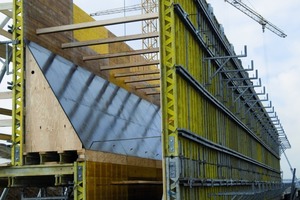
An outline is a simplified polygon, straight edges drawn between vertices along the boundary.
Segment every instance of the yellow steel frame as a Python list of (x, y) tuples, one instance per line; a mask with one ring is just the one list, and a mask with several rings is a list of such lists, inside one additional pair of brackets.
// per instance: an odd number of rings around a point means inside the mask
[[(223, 56), (227, 54), (218, 38), (219, 36), (212, 31), (210, 17), (206, 20), (204, 14), (198, 10), (197, 1), (189, 0), (165, 0), (160, 2), (160, 44), (161, 66), (161, 91), (162, 118), (163, 174), (164, 199), (205, 199), (212, 195), (228, 191), (228, 187), (224, 184), (217, 187), (212, 182), (203, 187), (205, 180), (221, 181), (231, 180), (235, 182), (230, 190), (241, 191), (251, 188), (251, 184), (260, 181), (265, 183), (272, 182), (280, 182), (279, 164), (278, 155), (259, 136), (259, 132), (256, 126), (259, 126), (253, 116), (244, 118), (237, 115), (245, 116), (246, 106), (235, 103), (229, 95), (233, 95), (221, 76), (215, 76), (208, 87), (203, 86), (211, 76), (218, 69), (217, 62), (208, 67), (204, 58), (209, 56), (209, 52), (214, 52), (216, 47)], [(202, 26), (197, 31), (205, 45), (195, 39), (193, 32), (198, 26)], [(247, 180), (248, 186), (239, 186), (239, 180)], [(229, 66), (233, 70), (238, 66), (231, 60)], [(179, 12), (178, 4), (185, 11), (182, 17)], [(183, 19), (187, 13), (191, 14), (188, 18), (190, 22)], [(199, 83), (203, 90), (196, 87), (195, 83)], [(187, 74), (180, 74), (180, 70), (185, 70)], [(195, 13), (202, 13), (198, 19)], [(227, 103), (220, 103), (226, 98)], [(193, 181), (200, 181), (197, 183), (193, 185)], [(222, 199), (221, 195), (215, 199)], [(195, 28), (190, 28), (191, 23)]]
[(74, 200), (86, 200), (86, 162), (75, 162), (74, 165)]
[[(175, 28), (173, 0), (165, 0), (160, 2), (160, 40), (161, 48), (160, 52), (161, 56), (161, 91), (162, 114), (163, 126), (162, 140), (163, 150), (163, 163), (164, 189), (164, 198), (169, 200), (172, 195), (174, 198), (179, 197), (179, 186), (177, 182), (178, 172), (176, 175), (176, 169), (178, 169), (178, 162), (176, 162), (176, 157), (178, 157), (178, 139), (177, 126), (178, 122), (177, 115), (177, 90), (176, 86), (175, 55)], [(171, 170), (174, 170), (174, 172), (170, 172), (169, 166), (173, 166)], [(174, 173), (171, 175), (169, 174)]]
[(25, 122), (24, 113), (24, 67), (25, 69), (24, 62), (24, 52), (23, 29), (23, 0), (13, 0), (13, 40), (15, 44), (13, 46), (13, 96), (12, 101), (13, 99), (12, 118), (12, 154), (11, 152), (12, 157), (11, 161), (13, 166), (23, 165), (23, 139)]

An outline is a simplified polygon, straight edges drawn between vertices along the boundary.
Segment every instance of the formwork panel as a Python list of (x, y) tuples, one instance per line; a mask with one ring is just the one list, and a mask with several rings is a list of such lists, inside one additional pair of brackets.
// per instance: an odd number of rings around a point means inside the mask
[(30, 51), (27, 47), (26, 52), (26, 64), (27, 68), (26, 87), (26, 130), (25, 139), (26, 143), (25, 148), (25, 153), (36, 152), (47, 152), (52, 151), (61, 152), (71, 150), (81, 150), (82, 146), (81, 142), (75, 132), (72, 125), (60, 105), (43, 74)]
[(50, 86), (63, 109), (63, 110), (80, 139), (84, 148), (89, 149), (119, 154), (135, 156), (160, 160), (161, 159), (160, 118), (160, 108), (135, 95), (84, 69), (61, 57), (54, 54), (48, 50), (34, 43), (29, 43), (28, 45), (45, 77)]
[[(87, 199), (128, 199), (161, 199), (162, 195), (161, 168), (141, 166), (142, 165), (132, 165), (128, 163), (124, 164), (106, 163), (94, 161), (87, 161), (87, 172), (86, 176), (87, 186), (86, 190), (87, 192)], [(133, 158), (141, 163), (143, 159), (137, 158)]]
[[(276, 132), (272, 133), (275, 138), (267, 140), (268, 131), (258, 119), (256, 111), (251, 110), (253, 106), (243, 102), (239, 95), (243, 87), (250, 87), (252, 83), (243, 80), (248, 76), (243, 70), (240, 60), (234, 58), (235, 54), (225, 35), (222, 27), (213, 15), (212, 8), (203, 0), (175, 1), (170, 0), (161, 2), (160, 18), (161, 28), (161, 53), (163, 132), (164, 186), (165, 199), (196, 199), (200, 197), (206, 199), (210, 198), (223, 199), (227, 195), (220, 193), (249, 190), (253, 192), (252, 197), (259, 196), (255, 188), (261, 187), (254, 185), (257, 181), (261, 184), (268, 184), (267, 181), (280, 183), (279, 153), (277, 147), (273, 145), (276, 141)], [(254, 90), (246, 90), (251, 94), (256, 94)]]

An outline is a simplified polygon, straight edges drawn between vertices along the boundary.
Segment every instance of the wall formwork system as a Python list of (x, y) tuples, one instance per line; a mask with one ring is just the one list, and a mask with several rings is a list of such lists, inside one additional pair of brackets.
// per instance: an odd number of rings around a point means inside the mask
[(236, 55), (224, 34), (222, 26), (217, 22), (210, 6), (203, 0), (187, 0), (178, 1), (160, 1), (161, 55), (161, 66), (162, 82), (161, 89), (163, 125), (164, 193), (167, 199), (213, 199), (240, 198), (277, 199), (281, 191), (280, 154), (280, 143), (277, 130), (261, 101), (254, 90), (255, 86), (238, 58), (246, 55)]
[[(86, 23), (93, 20), (70, 1), (29, 1), (15, 0), (13, 4), (13, 60), (14, 68), (13, 81), (12, 138), (11, 165), (0, 167), (1, 186), (10, 188), (21, 187), (63, 187), (65, 192), (58, 193), (64, 200), (72, 192), (73, 199), (161, 199), (162, 194), (164, 199), (278, 199), (284, 189), (281, 184), (280, 159), (281, 146), (280, 134), (254, 89), (255, 85), (238, 58), (246, 55), (236, 55), (227, 39), (221, 26), (215, 18), (209, 5), (203, 0), (169, 0), (159, 1), (160, 47), (160, 61), (155, 60), (147, 61), (146, 53), (157, 53), (157, 49), (135, 51), (125, 44), (112, 42), (110, 38), (121, 41), (158, 37), (157, 33), (146, 33), (142, 36), (116, 37), (105, 28), (94, 25), (92, 29), (86, 28)], [(157, 19), (156, 15), (148, 14), (147, 18), (137, 17), (131, 20)], [(106, 116), (96, 115), (99, 106), (105, 106), (98, 111), (113, 116), (113, 120)], [(114, 132), (118, 132), (122, 137), (109, 137)], [(125, 126), (120, 125), (119, 118), (126, 122)], [(93, 45), (95, 41), (102, 42), (100, 46)], [(140, 123), (138, 118), (143, 119), (145, 124)], [(110, 127), (105, 126), (105, 119)], [(102, 135), (101, 128), (106, 130)], [(115, 113), (116, 105), (119, 110)], [(156, 66), (160, 62), (160, 69)]]

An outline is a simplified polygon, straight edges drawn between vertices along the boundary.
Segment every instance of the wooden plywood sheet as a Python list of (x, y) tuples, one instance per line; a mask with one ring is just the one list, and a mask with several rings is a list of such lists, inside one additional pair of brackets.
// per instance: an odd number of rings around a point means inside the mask
[(132, 166), (148, 167), (160, 169), (162, 168), (162, 161), (160, 160), (155, 160), (142, 158), (130, 156), (115, 154), (111, 153), (94, 151), (90, 150), (81, 150), (79, 158), (80, 156), (83, 160), (90, 161), (118, 164)]
[(27, 48), (26, 53), (26, 134), (25, 136), (26, 152), (40, 152), (55, 151), (60, 152), (68, 150), (80, 150), (82, 147), (81, 143), (76, 133), (47, 82), (39, 68), (30, 51)]

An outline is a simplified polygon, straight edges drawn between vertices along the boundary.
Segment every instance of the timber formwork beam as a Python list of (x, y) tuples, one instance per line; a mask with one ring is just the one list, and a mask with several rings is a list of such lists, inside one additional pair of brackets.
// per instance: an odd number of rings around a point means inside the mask
[(142, 34), (130, 35), (126, 36), (116, 37), (103, 39), (93, 40), (78, 42), (65, 43), (61, 46), (63, 49), (70, 48), (80, 47), (87, 46), (97, 45), (113, 43), (129, 41), (144, 39), (149, 38), (158, 37), (158, 33), (156, 32), (152, 32), (154, 33)]
[(58, 26), (54, 27), (44, 28), (38, 29), (36, 30), (36, 34), (44, 34), (61, 32), (66, 31), (80, 30), (81, 29), (91, 28), (103, 26), (115, 25), (125, 23), (135, 22), (145, 20), (156, 19), (158, 18), (158, 14), (156, 13), (151, 13), (149, 14), (139, 15), (135, 16), (131, 16), (119, 18), (112, 19), (106, 20), (97, 21), (81, 23), (75, 24)]
[(100, 59), (113, 58), (129, 56), (145, 54), (152, 53), (157, 53), (159, 52), (159, 48), (155, 48), (151, 49), (147, 49), (135, 50), (127, 52), (114, 53), (110, 54), (105, 54), (89, 56), (84, 56), (83, 59), (85, 61), (95, 60)]
[(114, 77), (117, 78), (126, 77), (130, 77), (144, 75), (149, 75), (160, 74), (160, 70), (145, 70), (143, 71), (132, 72), (126, 73), (118, 73), (114, 74)]
[(6, 134), (4, 133), (0, 133), (0, 140), (4, 140), (7, 141), (11, 140), (11, 135)]
[(103, 70), (113, 70), (122, 69), (138, 67), (149, 66), (157, 65), (161, 62), (157, 60), (153, 60), (155, 61), (148, 61), (132, 63), (121, 64), (110, 66), (101, 66), (100, 69)]
[(0, 92), (0, 99), (11, 99), (12, 97), (12, 92)]
[(12, 116), (12, 110), (3, 108), (0, 108), (0, 113), (1, 115)]

